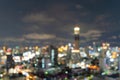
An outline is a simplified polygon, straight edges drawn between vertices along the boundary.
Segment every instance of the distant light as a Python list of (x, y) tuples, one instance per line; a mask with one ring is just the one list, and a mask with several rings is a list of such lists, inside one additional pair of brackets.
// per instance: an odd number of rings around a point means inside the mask
[(77, 80), (75, 77), (74, 80)]
[(65, 76), (64, 80), (68, 80), (67, 76), (66, 78)]
[(47, 75), (48, 73), (46, 70), (45, 74)]
[(75, 31), (79, 31), (81, 29), (79, 27), (75, 27), (74, 30)]
[(3, 53), (4, 51), (5, 50), (0, 50), (0, 53)]
[(71, 47), (73, 45), (70, 43), (68, 43), (68, 46)]
[(50, 63), (48, 63), (48, 66), (52, 66), (52, 64)]
[(68, 71), (65, 71), (66, 74), (68, 74)]
[(74, 50), (73, 48), (72, 53), (80, 53), (80, 50)]
[(99, 46), (98, 51), (101, 51), (101, 48)]
[(0, 77), (3, 77), (3, 74), (0, 74)]
[(80, 28), (79, 27), (75, 27), (74, 30), (74, 34), (79, 34), (80, 32)]

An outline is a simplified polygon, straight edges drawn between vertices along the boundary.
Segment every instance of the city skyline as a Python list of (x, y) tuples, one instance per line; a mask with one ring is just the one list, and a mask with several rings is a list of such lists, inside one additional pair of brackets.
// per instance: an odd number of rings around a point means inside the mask
[(72, 42), (74, 41), (74, 37), (73, 30), (75, 26), (79, 26), (80, 28), (80, 44), (86, 45), (86, 44), (94, 42), (109, 42), (114, 45), (119, 45), (120, 47), (120, 27), (119, 29), (120, 21), (120, 15), (119, 17), (120, 12), (119, 10), (120, 6), (119, 5), (120, 1), (118, 0), (56, 0), (16, 0), (1, 0), (0, 3), (0, 41), (3, 42), (3, 41), (7, 42), (24, 42), (31, 43), (29, 42), (36, 43), (46, 43), (44, 44), (51, 43), (55, 43), (53, 42), (60, 43), (67, 43)]

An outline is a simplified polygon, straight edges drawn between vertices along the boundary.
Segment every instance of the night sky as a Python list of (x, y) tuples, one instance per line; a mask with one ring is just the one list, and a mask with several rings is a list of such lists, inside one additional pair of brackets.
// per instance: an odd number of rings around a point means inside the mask
[(80, 27), (80, 44), (83, 45), (89, 44), (93, 42), (99, 43), (102, 42), (110, 42), (112, 46), (113, 45), (117, 45), (116, 46), (120, 45), (120, 0), (0, 0), (0, 42), (2, 43), (6, 42), (29, 43), (36, 44), (40, 43), (45, 44), (49, 43), (56, 44), (64, 44), (75, 41), (74, 40), (73, 29), (76, 25)]

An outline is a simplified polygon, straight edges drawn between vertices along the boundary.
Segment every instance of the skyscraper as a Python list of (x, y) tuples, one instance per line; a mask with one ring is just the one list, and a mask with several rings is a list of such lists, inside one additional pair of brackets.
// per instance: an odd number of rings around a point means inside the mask
[(77, 25), (74, 29), (74, 49), (77, 50), (79, 49), (79, 40), (80, 40), (79, 36), (80, 32), (80, 29)]
[(71, 51), (71, 53), (70, 57), (71, 57), (69, 61), (69, 64), (68, 64), (70, 68), (76, 68), (78, 63), (80, 62), (81, 55), (80, 55), (79, 42), (79, 38), (80, 28), (79, 27), (75, 27), (74, 30), (74, 47)]

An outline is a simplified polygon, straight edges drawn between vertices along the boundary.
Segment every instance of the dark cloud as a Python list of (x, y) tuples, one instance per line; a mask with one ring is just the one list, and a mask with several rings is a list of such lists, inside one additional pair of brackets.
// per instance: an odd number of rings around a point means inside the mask
[(55, 19), (53, 18), (51, 18), (43, 14), (39, 13), (33, 13), (35, 14), (30, 14), (24, 17), (23, 20), (24, 22), (31, 23), (36, 23), (39, 24), (37, 23), (42, 24), (47, 24), (55, 21)]
[(49, 39), (53, 39), (57, 37), (55, 35), (47, 34), (43, 34), (31, 33), (32, 34), (23, 35), (24, 38), (31, 39), (42, 40)]

